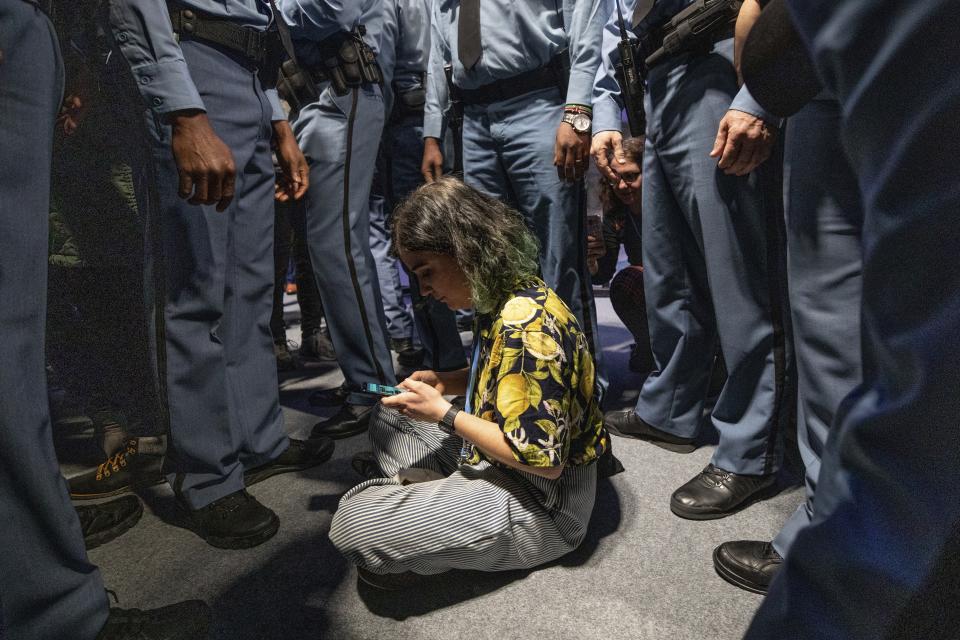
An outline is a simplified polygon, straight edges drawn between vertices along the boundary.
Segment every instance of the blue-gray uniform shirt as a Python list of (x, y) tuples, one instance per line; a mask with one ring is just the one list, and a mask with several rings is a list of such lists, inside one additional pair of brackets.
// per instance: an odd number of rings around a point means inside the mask
[(340, 32), (352, 32), (362, 24), (367, 28), (366, 42), (375, 52), (379, 52), (380, 33), (382, 26), (382, 18), (383, 0), (275, 0), (290, 29), (299, 62), (307, 67), (322, 64), (319, 49), (314, 45)]
[[(152, 110), (159, 115), (187, 109), (205, 110), (203, 102), (192, 80), (177, 39), (173, 32), (166, 3), (162, 0), (109, 0), (110, 25), (115, 42), (130, 66), (141, 95)], [(231, 18), (241, 25), (264, 31), (271, 23), (271, 12), (268, 0), (180, 0), (181, 4), (215, 16)], [(267, 91), (273, 111), (272, 120), (285, 120), (275, 89)]]
[(468, 71), (460, 64), (458, 56), (457, 19), (459, 15), (459, 0), (433, 0), (431, 19), (431, 42), (427, 83), (427, 101), (425, 109), (424, 137), (443, 138), (444, 115), (450, 99), (442, 67), (452, 61), (453, 83), (462, 89), (472, 89), (542, 67), (563, 50), (567, 49), (570, 61), (570, 74), (566, 102), (570, 104), (590, 105), (594, 78), (600, 62), (602, 30), (613, 7), (612, 0), (485, 0), (480, 6), (482, 56), (474, 68)]
[(383, 0), (384, 10), (382, 25), (380, 32), (378, 61), (384, 76), (384, 94), (387, 113), (391, 113), (395, 90), (402, 93), (424, 88), (429, 50), (429, 18), (430, 0)]
[[(617, 13), (615, 5), (603, 31), (602, 48), (602, 63), (597, 71), (593, 95), (593, 133), (610, 130), (621, 131), (621, 103), (620, 88), (615, 76), (615, 69), (620, 60), (616, 44), (621, 40)], [(639, 23), (635, 29), (631, 29), (631, 21), (637, 0), (619, 0), (627, 30), (637, 36), (644, 34), (650, 29), (662, 26), (671, 18), (695, 0), (659, 0), (647, 16)], [(744, 85), (731, 104), (729, 108), (754, 115), (775, 126), (779, 126), (781, 120), (763, 109), (753, 98)]]

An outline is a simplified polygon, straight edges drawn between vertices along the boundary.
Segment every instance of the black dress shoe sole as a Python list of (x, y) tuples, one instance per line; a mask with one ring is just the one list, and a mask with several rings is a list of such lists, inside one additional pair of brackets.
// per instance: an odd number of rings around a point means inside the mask
[(330, 459), (334, 452), (335, 448), (334, 444), (331, 440), (325, 448), (320, 451), (317, 457), (312, 459), (308, 462), (297, 464), (287, 464), (287, 465), (272, 463), (268, 463), (259, 468), (255, 468), (248, 471), (244, 474), (244, 483), (247, 488), (274, 476), (286, 473), (305, 470), (319, 465)]
[(642, 434), (635, 434), (622, 432), (615, 427), (605, 422), (604, 425), (608, 432), (619, 437), (644, 441), (669, 451), (676, 453), (690, 453), (694, 451), (698, 448), (696, 444), (692, 442), (686, 443), (672, 443)]
[(103, 531), (93, 535), (84, 537), (85, 546), (87, 550), (94, 549), (117, 538), (125, 533), (137, 524), (142, 516), (143, 512), (143, 505), (138, 501), (138, 509), (109, 529)]
[(671, 498), (670, 508), (674, 515), (684, 519), (699, 521), (721, 519), (735, 514), (758, 502), (773, 496), (779, 491), (778, 485), (774, 482), (771, 486), (760, 490), (747, 498), (732, 509), (725, 511), (704, 511), (687, 508), (680, 504), (676, 504)]
[(720, 548), (719, 546), (713, 550), (713, 560), (715, 571), (722, 579), (735, 586), (746, 591), (762, 595), (767, 595), (768, 591), (768, 587), (757, 584), (746, 579), (727, 568), (726, 565), (719, 561), (719, 552)]
[(228, 537), (209, 535), (205, 534), (200, 528), (195, 526), (188, 519), (188, 527), (204, 540), (210, 545), (217, 548), (235, 550), (255, 547), (265, 542), (271, 538), (277, 533), (280, 523), (279, 517), (274, 515), (271, 519), (268, 525), (257, 531), (243, 536), (232, 536)]

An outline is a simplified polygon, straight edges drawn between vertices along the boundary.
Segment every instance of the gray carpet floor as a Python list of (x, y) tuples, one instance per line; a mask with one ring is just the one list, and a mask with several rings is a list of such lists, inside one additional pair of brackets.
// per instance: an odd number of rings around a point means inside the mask
[[(188, 598), (202, 598), (212, 605), (216, 616), (213, 637), (219, 640), (291, 640), (444, 639), (467, 637), (476, 640), (546, 639), (733, 640), (741, 637), (761, 599), (725, 583), (713, 572), (711, 554), (717, 543), (733, 539), (769, 539), (802, 499), (802, 488), (792, 485), (771, 499), (720, 521), (694, 522), (673, 517), (667, 506), (671, 492), (699, 471), (710, 459), (713, 446), (707, 445), (690, 454), (675, 454), (639, 441), (615, 438), (614, 449), (627, 471), (601, 483), (587, 542), (573, 554), (539, 570), (496, 574), (460, 572), (443, 575), (407, 592), (381, 593), (358, 586), (356, 572), (333, 548), (326, 535), (340, 495), (361, 480), (350, 467), (351, 456), (368, 447), (365, 435), (338, 442), (333, 460), (308, 472), (277, 476), (250, 491), (279, 514), (282, 524), (277, 536), (254, 550), (219, 551), (179, 525), (171, 489), (164, 485), (140, 492), (146, 510), (140, 524), (120, 538), (89, 553), (100, 567), (106, 586), (117, 593), (121, 606), (148, 608)], [(611, 380), (609, 408), (631, 407), (641, 381), (626, 368), (631, 339), (604, 298), (597, 298), (606, 369)], [(323, 414), (305, 401), (310, 390), (340, 384), (337, 367), (316, 365), (282, 379), (281, 398), (290, 435), (305, 437)], [(296, 305), (288, 299), (291, 339), (298, 339)], [(65, 474), (77, 473), (79, 466), (65, 465)]]

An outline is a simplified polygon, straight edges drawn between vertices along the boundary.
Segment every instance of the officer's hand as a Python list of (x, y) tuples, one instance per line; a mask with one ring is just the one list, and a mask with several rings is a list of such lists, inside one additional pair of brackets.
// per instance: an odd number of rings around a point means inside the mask
[(443, 173), (443, 154), (440, 146), (440, 142), (437, 138), (429, 137), (424, 138), (424, 149), (421, 167), (421, 172), (426, 182), (430, 183), (441, 177)]
[(288, 121), (275, 121), (273, 125), (273, 144), (279, 166), (283, 174), (278, 180), (275, 197), (279, 202), (286, 202), (290, 200), (299, 200), (306, 193), (309, 186), (309, 168), (306, 160), (297, 143)]
[(626, 159), (622, 147), (622, 134), (617, 131), (604, 131), (594, 134), (591, 149), (591, 153), (598, 169), (605, 179), (619, 182), (619, 176), (610, 166), (610, 156), (612, 155), (615, 161), (621, 164), (626, 164)]
[(769, 157), (776, 139), (776, 130), (770, 127), (760, 118), (738, 110), (728, 110), (721, 121), (714, 147), (709, 155), (715, 158), (719, 157), (718, 167), (729, 175), (743, 176), (751, 172)]
[(567, 182), (574, 182), (583, 176), (590, 149), (590, 137), (588, 133), (578, 134), (570, 124), (561, 122), (556, 134), (555, 153), (553, 162), (557, 169), (559, 178)]
[(234, 195), (236, 172), (235, 163), (230, 150), (213, 130), (205, 112), (193, 110), (171, 114), (170, 119), (172, 126), (172, 150), (179, 174), (179, 195), (192, 204), (216, 204), (217, 211), (225, 211)]

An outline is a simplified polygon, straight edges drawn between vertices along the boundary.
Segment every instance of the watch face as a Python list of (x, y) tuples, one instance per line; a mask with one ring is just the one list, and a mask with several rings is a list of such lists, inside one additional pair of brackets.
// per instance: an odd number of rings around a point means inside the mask
[(590, 130), (591, 126), (591, 119), (584, 114), (576, 114), (573, 118), (571, 124), (578, 133), (584, 133)]

